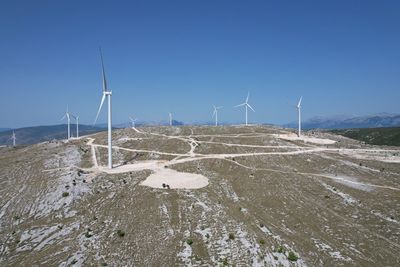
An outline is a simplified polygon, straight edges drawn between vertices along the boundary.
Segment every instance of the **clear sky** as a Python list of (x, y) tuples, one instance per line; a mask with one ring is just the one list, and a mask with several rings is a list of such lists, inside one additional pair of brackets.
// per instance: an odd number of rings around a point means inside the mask
[[(114, 123), (126, 122), (131, 114), (142, 120), (167, 120), (169, 110), (178, 121), (190, 122), (211, 120), (212, 104), (224, 106), (219, 115), (221, 121), (236, 122), (244, 120), (244, 111), (233, 106), (242, 103), (250, 90), (250, 103), (257, 112), (249, 115), (251, 123), (284, 123), (296, 120), (294, 105), (302, 94), (304, 118), (337, 114), (353, 114), (364, 115), (382, 112), (400, 113), (400, 1), (351, 1), (227, 1), (219, 0), (151, 1), (37, 1), (2, 0), (0, 7), (0, 127), (17, 127), (37, 125), (58, 124), (68, 103), (72, 113), (79, 114), (83, 123), (93, 123), (101, 97), (101, 72), (98, 46), (102, 46), (109, 87), (113, 92)], [(104, 109), (99, 122), (106, 122)]]

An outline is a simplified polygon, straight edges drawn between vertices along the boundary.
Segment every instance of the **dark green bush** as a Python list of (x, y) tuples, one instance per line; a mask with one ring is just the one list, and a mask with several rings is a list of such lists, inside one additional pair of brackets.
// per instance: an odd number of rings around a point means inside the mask
[(124, 237), (125, 236), (125, 232), (124, 231), (119, 229), (120, 230), (116, 230), (118, 231), (116, 232), (119, 237)]
[(229, 239), (232, 240), (236, 239), (235, 238), (235, 235), (232, 233), (229, 234)]
[(290, 251), (287, 258), (289, 259), (287, 260), (293, 261), (297, 261), (298, 260), (298, 256), (296, 256), (294, 252)]

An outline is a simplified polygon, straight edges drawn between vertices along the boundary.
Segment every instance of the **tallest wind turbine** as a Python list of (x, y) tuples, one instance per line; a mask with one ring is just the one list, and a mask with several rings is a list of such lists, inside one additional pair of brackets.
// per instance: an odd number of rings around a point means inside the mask
[(246, 101), (243, 103), (236, 106), (235, 107), (245, 106), (245, 112), (246, 116), (245, 121), (246, 125), (245, 123), (246, 127), (248, 124), (248, 108), (249, 108), (254, 112), (255, 112), (253, 108), (252, 108), (248, 102), (249, 98), (249, 92), (246, 98)]
[(111, 101), (112, 91), (109, 91), (107, 87), (107, 83), (106, 78), (104, 66), (102, 52), (100, 47), (100, 53), (102, 68), (103, 89), (103, 94), (99, 108), (96, 117), (94, 124), (96, 123), (103, 104), (106, 97), (108, 101), (108, 168), (112, 170), (112, 120), (112, 116)]

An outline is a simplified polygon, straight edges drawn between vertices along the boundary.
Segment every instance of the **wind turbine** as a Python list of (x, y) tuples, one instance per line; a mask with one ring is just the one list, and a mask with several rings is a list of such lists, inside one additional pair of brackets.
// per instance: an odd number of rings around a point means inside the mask
[(246, 98), (246, 101), (243, 103), (236, 106), (235, 107), (245, 106), (246, 122), (245, 126), (246, 125), (247, 127), (248, 123), (248, 108), (249, 108), (254, 112), (255, 112), (253, 108), (252, 108), (248, 102), (249, 98), (249, 92)]
[(112, 164), (112, 116), (111, 101), (112, 91), (109, 91), (107, 87), (107, 83), (106, 79), (104, 66), (102, 52), (101, 47), (100, 49), (99, 47), (101, 60), (102, 68), (103, 91), (103, 93), (101, 101), (96, 117), (94, 124), (96, 124), (98, 117), (105, 99), (107, 96), (108, 104), (108, 169), (112, 169), (113, 165)]
[(68, 131), (67, 140), (69, 140), (71, 136), (70, 131), (70, 114), (68, 109), (68, 105), (67, 104), (67, 108), (66, 112), (62, 118), (61, 121), (65, 119), (66, 117), (67, 119)]
[(17, 146), (16, 145), (16, 136), (14, 130), (13, 133), (10, 139), (13, 141), (13, 147)]
[(301, 96), (296, 107), (298, 115), (298, 137), (302, 136), (301, 135), (301, 108), (302, 96)]
[(172, 114), (173, 113), (169, 112), (169, 125), (172, 126)]
[(137, 121), (137, 118), (133, 119), (134, 118), (130, 117), (129, 118), (132, 124), (132, 128), (135, 128), (135, 121)]
[(79, 138), (79, 116), (75, 116), (71, 114), (71, 116), (75, 119), (76, 123), (76, 138)]
[(212, 117), (216, 116), (215, 117), (215, 126), (218, 126), (218, 110), (222, 108), (222, 106), (218, 107), (217, 108), (214, 104), (213, 106), (214, 109)]

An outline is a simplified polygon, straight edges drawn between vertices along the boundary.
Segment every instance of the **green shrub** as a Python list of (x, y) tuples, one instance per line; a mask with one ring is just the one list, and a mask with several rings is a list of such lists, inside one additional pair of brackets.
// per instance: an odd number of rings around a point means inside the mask
[(193, 240), (191, 239), (187, 239), (186, 242), (188, 245), (192, 245), (193, 244)]
[(232, 240), (236, 239), (235, 238), (235, 235), (232, 233), (229, 234), (229, 239)]
[(294, 252), (290, 251), (287, 258), (289, 259), (287, 260), (293, 261), (297, 261), (298, 260), (298, 256), (296, 256)]
[(279, 246), (277, 250), (278, 253), (284, 253), (285, 251), (284, 247), (283, 246)]
[(63, 192), (62, 195), (62, 197), (68, 197), (69, 196), (69, 192)]
[(266, 244), (265, 243), (265, 240), (261, 239), (260, 241), (259, 239), (259, 243), (262, 245)]
[(124, 231), (119, 229), (120, 230), (116, 230), (118, 231), (116, 232), (119, 237), (124, 237), (125, 236), (125, 232)]

